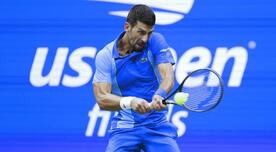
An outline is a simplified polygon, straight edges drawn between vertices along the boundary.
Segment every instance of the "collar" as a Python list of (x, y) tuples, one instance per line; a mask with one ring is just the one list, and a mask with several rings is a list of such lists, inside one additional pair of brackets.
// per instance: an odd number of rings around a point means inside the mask
[(119, 50), (117, 49), (118, 41), (124, 36), (125, 32), (123, 32), (118, 35), (120, 36), (117, 36), (116, 40), (115, 38), (115, 42), (113, 46), (112, 57), (116, 59), (117, 58), (122, 58), (125, 56), (120, 56), (119, 54)]

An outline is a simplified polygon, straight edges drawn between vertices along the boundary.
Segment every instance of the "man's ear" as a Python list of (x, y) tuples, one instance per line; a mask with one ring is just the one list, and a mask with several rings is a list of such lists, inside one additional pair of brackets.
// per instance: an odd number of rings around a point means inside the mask
[(131, 25), (127, 22), (125, 22), (124, 27), (124, 31), (126, 32), (130, 31)]

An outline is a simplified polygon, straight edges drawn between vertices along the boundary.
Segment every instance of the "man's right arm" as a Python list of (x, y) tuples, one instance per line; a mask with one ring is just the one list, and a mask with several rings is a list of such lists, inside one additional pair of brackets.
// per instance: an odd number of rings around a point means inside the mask
[(93, 86), (94, 91), (94, 95), (98, 104), (101, 109), (112, 111), (116, 111), (121, 110), (120, 103), (120, 101), (122, 97), (117, 96), (113, 94), (111, 94), (111, 85), (110, 83), (106, 83), (102, 82), (100, 83), (94, 83)]
[(103, 50), (98, 53), (95, 60), (96, 71), (93, 80), (93, 85), (94, 95), (99, 106), (102, 110), (117, 111), (123, 109), (132, 109), (137, 112), (141, 114), (150, 112), (150, 108), (147, 101), (143, 99), (134, 97), (121, 97), (114, 94), (112, 94), (112, 83), (111, 85), (112, 80), (111, 80), (113, 76), (112, 75), (112, 59), (110, 55), (106, 50)]
[(100, 108), (104, 110), (115, 111), (121, 110), (120, 103), (120, 101), (122, 97), (112, 94), (111, 92), (112, 84), (111, 86), (112, 79), (111, 81), (112, 75), (111, 76), (112, 70), (112, 58), (108, 50), (104, 49), (97, 54), (95, 61), (96, 70), (94, 76), (93, 81), (93, 85), (94, 95), (98, 104)]
[[(117, 111), (122, 109), (120, 105), (120, 101), (121, 101), (123, 97), (118, 96), (111, 93), (111, 84), (109, 83), (104, 83), (100, 82), (102, 83), (94, 83), (93, 86), (94, 91), (94, 95), (98, 104), (101, 109), (111, 111)], [(147, 101), (143, 99), (139, 98), (135, 98), (131, 100), (131, 105), (130, 103), (131, 109), (132, 109), (140, 114), (147, 113), (151, 112), (150, 111), (150, 108)]]

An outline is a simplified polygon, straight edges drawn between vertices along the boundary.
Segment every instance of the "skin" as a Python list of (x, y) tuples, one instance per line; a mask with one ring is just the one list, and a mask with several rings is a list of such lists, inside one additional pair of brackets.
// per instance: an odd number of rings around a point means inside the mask
[[(127, 21), (124, 26), (125, 34), (122, 38), (118, 43), (117, 48), (118, 46), (119, 54), (122, 56), (129, 54), (133, 52), (138, 52), (142, 51), (145, 45), (154, 29), (154, 26), (149, 26), (143, 23), (138, 21), (137, 24), (132, 27)], [(122, 97), (115, 95), (111, 93), (111, 83), (94, 83), (93, 86), (94, 90), (94, 94), (97, 102), (100, 108), (104, 110), (115, 111), (121, 110), (120, 101)], [(149, 113), (151, 109), (159, 111), (164, 109), (168, 107), (160, 102), (164, 99), (158, 95), (154, 95), (150, 106), (146, 100), (140, 98), (136, 98), (131, 101), (131, 108), (135, 111), (140, 114)], [(174, 77), (172, 65), (169, 63), (158, 64), (158, 69), (163, 80), (159, 87), (163, 89), (168, 93), (172, 89), (174, 81)]]

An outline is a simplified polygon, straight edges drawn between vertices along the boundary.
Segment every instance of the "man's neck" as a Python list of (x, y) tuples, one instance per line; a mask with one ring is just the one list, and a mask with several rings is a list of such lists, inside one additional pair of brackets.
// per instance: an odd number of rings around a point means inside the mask
[(124, 36), (118, 41), (118, 45), (117, 46), (118, 52), (120, 56), (123, 56), (127, 54), (131, 54), (132, 53), (132, 49), (131, 51), (130, 46), (127, 39), (126, 34), (124, 34)]

